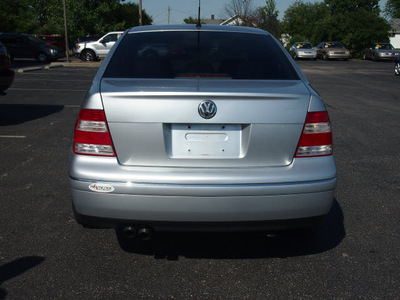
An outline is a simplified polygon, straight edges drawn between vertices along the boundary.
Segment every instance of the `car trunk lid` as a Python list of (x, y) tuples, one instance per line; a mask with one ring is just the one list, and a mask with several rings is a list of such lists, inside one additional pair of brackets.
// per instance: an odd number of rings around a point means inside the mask
[[(291, 163), (301, 134), (310, 99), (310, 92), (301, 80), (278, 81), (252, 80), (196, 79), (122, 79), (102, 78), (101, 92), (105, 113), (119, 163), (126, 166), (179, 167), (245, 167), (286, 166)], [(205, 119), (199, 115), (199, 104), (205, 100), (210, 100), (217, 106), (217, 112), (212, 119)]]

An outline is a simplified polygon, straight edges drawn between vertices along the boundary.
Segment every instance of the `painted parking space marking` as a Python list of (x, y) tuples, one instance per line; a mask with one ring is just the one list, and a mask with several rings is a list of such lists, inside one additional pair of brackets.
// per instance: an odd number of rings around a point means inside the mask
[(0, 135), (0, 138), (6, 138), (21, 139), (26, 138), (26, 136), (10, 135)]

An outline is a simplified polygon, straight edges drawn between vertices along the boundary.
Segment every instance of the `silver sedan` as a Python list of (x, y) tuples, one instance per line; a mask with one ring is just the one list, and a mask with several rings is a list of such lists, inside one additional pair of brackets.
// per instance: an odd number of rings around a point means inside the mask
[[(69, 177), (76, 220), (84, 225), (118, 226), (129, 237), (138, 236), (147, 239), (152, 231), (165, 230), (271, 230), (313, 225), (330, 212), (337, 178), (333, 154), (331, 125), (324, 103), (286, 51), (273, 36), (262, 30), (231, 26), (183, 25), (179, 26), (141, 26), (130, 29), (119, 39), (101, 66), (84, 100), (76, 123)], [(143, 54), (151, 47), (152, 55)]]
[(366, 59), (370, 59), (374, 61), (383, 60), (387, 60), (396, 61), (400, 56), (400, 51), (396, 50), (390, 43), (376, 43), (364, 49), (364, 53), (363, 58)]
[(309, 59), (316, 59), (317, 55), (316, 51), (313, 47), (311, 43), (307, 42), (297, 42), (293, 44), (289, 50), (290, 55), (295, 59), (295, 60), (300, 58)]

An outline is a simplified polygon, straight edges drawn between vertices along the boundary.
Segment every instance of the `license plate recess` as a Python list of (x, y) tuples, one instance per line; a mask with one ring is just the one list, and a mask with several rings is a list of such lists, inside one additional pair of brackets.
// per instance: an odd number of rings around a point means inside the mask
[(206, 158), (210, 159), (237, 158), (241, 158), (242, 156), (241, 146), (242, 142), (242, 125), (238, 124), (221, 125), (211, 124), (171, 124), (171, 141), (170, 158), (190, 158), (197, 159)]

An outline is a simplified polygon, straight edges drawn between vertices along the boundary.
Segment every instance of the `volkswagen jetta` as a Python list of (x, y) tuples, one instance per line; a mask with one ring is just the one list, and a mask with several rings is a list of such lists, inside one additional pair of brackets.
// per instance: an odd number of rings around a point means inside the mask
[(330, 211), (337, 179), (333, 154), (331, 124), (324, 104), (290, 56), (275, 38), (265, 31), (241, 27), (183, 25), (179, 26), (143, 26), (130, 29), (123, 34), (100, 67), (84, 100), (75, 127), (71, 165), (69, 174), (75, 217), (82, 225), (122, 226), (131, 237), (139, 228), (143, 233), (152, 230), (271, 230), (313, 225)]

